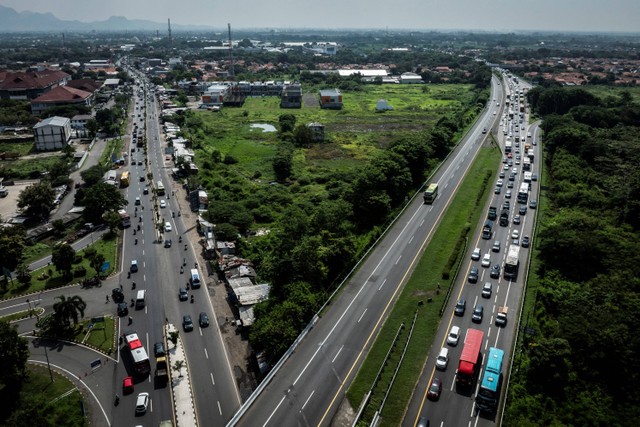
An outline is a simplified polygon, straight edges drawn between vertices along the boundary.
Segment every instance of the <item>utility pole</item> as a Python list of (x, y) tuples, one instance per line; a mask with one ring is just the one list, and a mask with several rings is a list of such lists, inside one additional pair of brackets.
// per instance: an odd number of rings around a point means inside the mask
[(234, 77), (234, 65), (233, 54), (232, 52), (233, 48), (231, 34), (231, 30), (230, 23), (228, 23), (228, 34), (229, 52), (230, 64), (229, 73), (230, 77)]
[(172, 38), (172, 33), (171, 29), (170, 18), (168, 18), (168, 29), (169, 45), (169, 49), (171, 50), (173, 49)]

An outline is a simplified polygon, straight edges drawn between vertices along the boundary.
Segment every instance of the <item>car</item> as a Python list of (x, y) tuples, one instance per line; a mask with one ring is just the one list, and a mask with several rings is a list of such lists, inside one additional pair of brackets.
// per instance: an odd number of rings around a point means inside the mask
[(511, 167), (513, 166), (513, 160), (511, 159), (509, 159), (507, 163), (508, 166)]
[(537, 201), (535, 200), (530, 200), (529, 204), (529, 208), (534, 209), (538, 208), (537, 207)]
[(509, 200), (506, 200), (503, 202), (502, 209), (510, 209), (510, 202)]
[(469, 284), (470, 283), (475, 283), (478, 281), (479, 273), (477, 267), (471, 267), (468, 277)]
[(164, 242), (164, 247), (166, 248), (170, 248), (172, 245), (172, 240), (170, 239), (166, 239)]
[(146, 195), (150, 194), (149, 193), (149, 192), (148, 188), (144, 188), (143, 190), (143, 194)]
[(479, 304), (476, 304), (473, 311), (472, 316), (472, 322), (476, 323), (480, 323), (482, 322), (483, 314), (483, 306)]
[(508, 179), (510, 180), (508, 181), (514, 181), (516, 176), (516, 174), (514, 173), (510, 173), (510, 175)]
[(143, 175), (139, 177), (139, 181), (142, 182), (146, 181), (145, 180), (145, 178)]
[(507, 153), (507, 155), (508, 159), (512, 159), (513, 156), (511, 152)]
[(436, 369), (443, 370), (445, 370), (448, 364), (448, 355), (449, 349), (445, 347), (443, 347), (437, 357), (435, 365), (436, 365)]
[(188, 300), (188, 293), (186, 289), (187, 288), (182, 287), (180, 288), (179, 289), (179, 299), (180, 301), (184, 301)]
[(518, 169), (517, 167), (513, 167), (512, 169), (512, 173), (515, 174), (517, 174), (518, 170)]
[(487, 132), (486, 128), (483, 128), (482, 134), (486, 134)]
[(463, 316), (465, 312), (466, 308), (466, 301), (464, 298), (460, 298), (456, 305), (454, 310), (454, 314), (457, 316)]
[(449, 333), (447, 337), (447, 344), (452, 346), (456, 346), (458, 343), (460, 335), (460, 327), (456, 326), (452, 326)]
[(164, 228), (165, 232), (170, 232), (172, 231), (172, 227), (170, 222), (165, 222)]
[(135, 413), (137, 415), (143, 415), (147, 411), (149, 400), (149, 393), (145, 392), (141, 393), (139, 393), (136, 400)]
[(511, 237), (514, 239), (518, 239), (520, 235), (519, 231), (518, 229), (514, 229), (511, 234)]
[(429, 387), (427, 394), (427, 398), (430, 400), (435, 401), (439, 400), (442, 388), (442, 383), (440, 379), (436, 377), (434, 377)]
[(533, 140), (532, 143), (535, 147), (537, 145), (537, 141), (535, 140)]
[(143, 164), (144, 163), (140, 160), (137, 162), (138, 166), (142, 166)]
[(485, 285), (484, 283), (483, 287), (481, 295), (484, 298), (490, 298), (492, 293), (492, 283), (490, 282), (485, 282)]
[(507, 163), (507, 157), (503, 157), (502, 159), (502, 163), (505, 164)]
[(492, 252), (500, 252), (501, 244), (502, 243), (498, 240), (495, 240), (492, 247)]
[(489, 267), (491, 264), (490, 253), (486, 253), (483, 257), (482, 261), (481, 262), (482, 267)]
[(165, 208), (166, 206), (166, 201), (163, 199), (161, 199), (160, 202), (160, 208)]
[(495, 264), (491, 269), (490, 273), (490, 277), (493, 278), (499, 278), (501, 269), (499, 264)]
[(503, 170), (505, 170), (509, 169), (509, 165), (508, 164), (504, 164), (503, 166)]
[(480, 258), (480, 248), (475, 248), (473, 252), (472, 251), (471, 259), (474, 261), (478, 261)]
[(134, 382), (133, 377), (129, 376), (128, 376), (123, 379), (122, 392), (126, 395), (132, 393), (134, 390)]
[(114, 302), (121, 302), (124, 300), (124, 296), (123, 291), (119, 288), (114, 288), (112, 291), (112, 298)]
[(502, 179), (498, 179), (498, 180), (496, 184), (496, 185), (500, 187), (503, 186), (503, 181)]
[(532, 173), (531, 179), (532, 181), (536, 181), (538, 180), (538, 176), (537, 173)]
[(498, 186), (496, 186), (494, 192), (495, 195), (497, 195), (501, 194), (501, 191), (502, 187)]
[(201, 312), (199, 315), (199, 323), (200, 327), (208, 327), (209, 325), (209, 319), (208, 315), (204, 312)]
[(416, 426), (417, 427), (429, 427), (430, 424), (428, 419), (424, 416), (420, 417)]
[(138, 270), (138, 265), (137, 260), (132, 260), (131, 263), (130, 268), (130, 272), (137, 272)]
[(128, 304), (124, 302), (120, 302), (117, 306), (117, 312), (118, 316), (124, 316), (128, 315)]
[(521, 244), (522, 247), (527, 248), (530, 246), (530, 240), (529, 236), (525, 235), (522, 239)]
[(494, 111), (493, 114), (494, 116), (497, 115), (497, 111)]
[(526, 215), (527, 211), (527, 207), (524, 205), (523, 205), (519, 207), (519, 214), (522, 215)]
[(190, 315), (184, 315), (183, 318), (183, 323), (182, 323), (184, 331), (187, 332), (192, 331), (193, 329), (193, 324), (192, 319)]
[(507, 190), (505, 194), (505, 198), (507, 199), (511, 199), (512, 195), (512, 191), (511, 190)]
[(140, 197), (136, 197), (135, 200), (134, 204), (136, 205), (140, 205), (141, 204)]
[(520, 150), (516, 150), (516, 155), (515, 157), (516, 161), (517, 161), (521, 160), (521, 156), (518, 154), (517, 154), (519, 151)]
[(520, 246), (520, 240), (518, 239), (512, 239), (512, 245), (519, 246)]
[(154, 354), (156, 358), (159, 357), (165, 356), (165, 351), (163, 342), (156, 342), (154, 345)]
[(505, 177), (505, 173), (504, 171), (500, 171), (499, 174), (499, 178), (504, 179)]
[(521, 223), (521, 219), (520, 214), (519, 216), (518, 214), (514, 216), (513, 220), (513, 224), (518, 225)]
[(507, 186), (508, 189), (513, 189), (514, 187), (514, 182), (512, 181), (508, 181)]

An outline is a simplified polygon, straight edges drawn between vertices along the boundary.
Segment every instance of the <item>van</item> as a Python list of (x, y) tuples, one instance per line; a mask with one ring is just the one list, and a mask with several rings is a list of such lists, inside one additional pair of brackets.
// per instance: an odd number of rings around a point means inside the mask
[(142, 308), (145, 306), (146, 300), (146, 290), (139, 290), (136, 297), (135, 304), (136, 309)]
[(436, 362), (436, 368), (440, 370), (445, 370), (448, 364), (448, 352), (449, 352), (448, 348), (443, 347), (437, 357)]
[(193, 288), (199, 288), (201, 284), (198, 271), (197, 269), (191, 269), (190, 283)]

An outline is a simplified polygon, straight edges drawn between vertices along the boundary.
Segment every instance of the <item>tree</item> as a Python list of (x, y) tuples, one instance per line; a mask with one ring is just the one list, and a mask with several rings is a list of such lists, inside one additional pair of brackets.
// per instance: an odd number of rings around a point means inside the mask
[(58, 244), (52, 251), (52, 263), (56, 266), (57, 270), (62, 271), (66, 277), (70, 277), (72, 268), (76, 253), (74, 249), (70, 245), (66, 244)]
[(283, 182), (287, 180), (291, 175), (293, 167), (293, 147), (288, 143), (282, 143), (282, 141), (279, 145), (275, 155), (272, 162), (272, 166), (275, 174), (278, 181)]
[(118, 228), (122, 223), (122, 219), (118, 213), (113, 211), (108, 211), (110, 212), (106, 212), (103, 216), (103, 219), (109, 228), (111, 234), (114, 234)]
[(87, 305), (81, 297), (77, 295), (68, 298), (63, 295), (61, 295), (55, 298), (59, 300), (53, 304), (54, 316), (62, 323), (64, 322), (65, 326), (69, 326), (72, 321), (74, 325), (77, 325), (80, 318), (83, 317)]
[(0, 363), (0, 394), (5, 398), (16, 398), (21, 387), (21, 383), (28, 376), (26, 365), (29, 355), (28, 343), (26, 339), (19, 336), (16, 328), (12, 326), (4, 320), (0, 320), (0, 359), (3, 363)]
[(92, 139), (95, 138), (96, 135), (99, 129), (99, 125), (97, 121), (96, 120), (92, 118), (92, 119), (88, 120), (86, 124), (85, 123), (85, 128), (88, 130), (89, 134)]
[(96, 275), (100, 277), (101, 269), (101, 268), (105, 261), (106, 260), (103, 254), (99, 253), (96, 253), (90, 260), (90, 266), (96, 271)]
[(115, 186), (101, 182), (91, 187), (91, 191), (84, 191), (83, 198), (80, 202), (85, 208), (83, 214), (87, 222), (101, 223), (103, 212), (114, 211), (123, 207), (128, 203), (122, 194)]
[(280, 133), (292, 132), (294, 130), (296, 122), (296, 116), (288, 113), (289, 114), (283, 114), (279, 116)]
[(44, 219), (48, 218), (53, 207), (53, 203), (55, 198), (55, 193), (48, 182), (42, 181), (28, 187), (21, 192), (18, 197), (18, 208), (25, 209), (25, 213), (30, 216), (33, 216), (39, 219)]
[(168, 336), (169, 342), (170, 340), (173, 344), (175, 348), (176, 346), (178, 341), (179, 335), (179, 331), (175, 330), (173, 331), (171, 331)]
[(173, 369), (179, 372), (179, 377), (183, 377), (181, 370), (184, 366), (184, 361), (182, 360), (177, 360), (174, 364)]
[(22, 258), (25, 245), (26, 232), (24, 228), (20, 226), (15, 226), (11, 227), (0, 227), (0, 266), (12, 270), (16, 268)]
[(296, 127), (293, 134), (293, 138), (294, 142), (297, 147), (306, 147), (310, 146), (313, 142), (313, 135), (311, 130), (306, 124), (301, 124)]
[(51, 222), (52, 227), (53, 226), (55, 233), (59, 236), (63, 234), (65, 230), (65, 225), (63, 220), (61, 219), (56, 219)]
[(90, 167), (80, 172), (81, 177), (83, 180), (86, 186), (90, 187), (102, 181), (107, 170), (100, 164), (95, 165)]

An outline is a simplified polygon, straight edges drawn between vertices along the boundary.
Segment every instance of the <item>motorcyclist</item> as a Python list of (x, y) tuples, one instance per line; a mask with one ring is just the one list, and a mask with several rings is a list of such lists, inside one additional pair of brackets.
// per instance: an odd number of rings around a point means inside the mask
[(194, 303), (194, 296), (192, 293), (191, 298), (191, 303)]
[(136, 289), (136, 282), (132, 282), (132, 289)]
[(138, 243), (138, 239), (135, 239), (135, 245), (139, 244)]
[(142, 229), (141, 228), (140, 224), (138, 224), (137, 229), (138, 230)]

